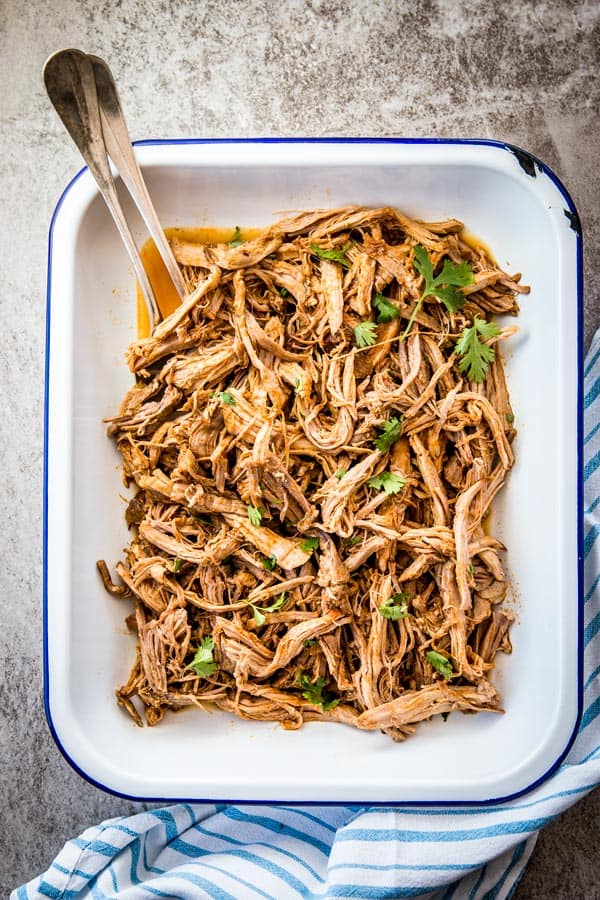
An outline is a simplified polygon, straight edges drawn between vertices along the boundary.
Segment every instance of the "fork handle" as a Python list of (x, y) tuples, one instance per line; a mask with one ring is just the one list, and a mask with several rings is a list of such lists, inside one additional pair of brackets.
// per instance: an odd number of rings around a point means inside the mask
[(108, 153), (134, 201), (154, 241), (181, 300), (186, 299), (187, 289), (182, 275), (163, 230), (150, 197), (133, 149), (113, 76), (107, 63), (99, 57), (88, 54), (94, 74), (103, 133)]
[(58, 52), (49, 58), (44, 68), (44, 80), (48, 95), (64, 125), (83, 157), (113, 218), (124, 243), (146, 302), (152, 330), (161, 317), (156, 300), (137, 247), (122, 210), (108, 159), (102, 128), (92, 65), (85, 54), (78, 50), (69, 49)]

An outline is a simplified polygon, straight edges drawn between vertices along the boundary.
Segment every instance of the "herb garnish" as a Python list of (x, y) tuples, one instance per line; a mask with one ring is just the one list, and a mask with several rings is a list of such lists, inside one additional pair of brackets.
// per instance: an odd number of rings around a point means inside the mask
[(324, 249), (314, 244), (309, 244), (309, 250), (319, 258), (328, 260), (339, 263), (345, 268), (349, 268), (351, 264), (346, 255), (347, 250), (352, 246), (351, 242), (345, 245), (341, 250), (335, 249)]
[(388, 451), (392, 444), (396, 442), (402, 433), (404, 417), (392, 417), (380, 426), (382, 431), (381, 435), (373, 441), (374, 445), (380, 452), (384, 453)]
[(256, 625), (260, 627), (266, 622), (266, 614), (274, 612), (280, 609), (287, 597), (287, 593), (283, 591), (275, 602), (267, 607), (260, 607), (252, 603), (249, 604), (253, 612), (253, 618)]
[(193, 669), (198, 677), (206, 678), (211, 675), (216, 671), (217, 667), (213, 657), (214, 643), (212, 637), (206, 635), (202, 640), (191, 663), (186, 666), (186, 668)]
[(302, 697), (312, 704), (321, 707), (323, 711), (328, 711), (338, 705), (340, 699), (327, 692), (324, 695), (323, 690), (326, 684), (326, 678), (320, 675), (313, 684), (307, 675), (301, 672), (297, 676), (297, 682), (302, 689)]
[(361, 348), (374, 345), (376, 342), (376, 331), (377, 327), (375, 323), (371, 321), (363, 321), (353, 328), (356, 347)]
[(453, 667), (451, 661), (443, 655), (435, 651), (431, 650), (426, 652), (425, 656), (431, 666), (441, 674), (445, 680), (449, 680), (453, 674)]
[(250, 505), (247, 508), (247, 514), (249, 522), (254, 526), (260, 526), (262, 518), (264, 514), (264, 509), (261, 507), (258, 508)]
[(233, 247), (237, 247), (244, 243), (244, 242), (240, 228), (236, 225), (233, 236), (229, 241), (229, 245)]
[(376, 476), (369, 478), (366, 483), (371, 487), (375, 489), (382, 490), (389, 495), (396, 494), (405, 487), (407, 483), (407, 479), (389, 471), (385, 471)]
[(417, 271), (424, 279), (425, 284), (423, 292), (414, 309), (403, 335), (405, 338), (410, 331), (424, 300), (428, 296), (434, 296), (441, 300), (450, 312), (456, 312), (463, 304), (466, 296), (456, 288), (473, 283), (473, 273), (470, 265), (466, 261), (457, 265), (449, 259), (445, 259), (440, 273), (434, 277), (432, 261), (426, 249), (420, 245), (416, 245), (414, 249), (414, 266)]
[(393, 595), (377, 608), (379, 613), (385, 618), (395, 621), (405, 618), (409, 615), (408, 606), (408, 601), (411, 595), (407, 593), (403, 592)]
[(216, 392), (215, 396), (216, 396), (219, 401), (225, 405), (230, 406), (236, 406), (236, 400), (234, 396), (230, 392), (226, 391), (221, 392)]
[(273, 571), (277, 565), (277, 558), (273, 553), (270, 557), (265, 557), (262, 561), (262, 567), (266, 570)]
[(319, 547), (319, 537), (307, 537), (301, 542), (300, 547), (301, 550), (306, 553), (311, 553)]
[(467, 373), (468, 380), (480, 383), (484, 381), (487, 373), (488, 367), (495, 357), (495, 349), (482, 342), (479, 338), (480, 334), (484, 341), (499, 334), (501, 330), (494, 321), (487, 322), (475, 316), (472, 327), (463, 329), (461, 336), (455, 346), (456, 352), (462, 357), (458, 365), (460, 372)]
[(399, 309), (382, 294), (380, 292), (376, 292), (372, 302), (372, 304), (378, 311), (378, 315), (377, 320), (378, 324), (387, 323), (399, 317)]

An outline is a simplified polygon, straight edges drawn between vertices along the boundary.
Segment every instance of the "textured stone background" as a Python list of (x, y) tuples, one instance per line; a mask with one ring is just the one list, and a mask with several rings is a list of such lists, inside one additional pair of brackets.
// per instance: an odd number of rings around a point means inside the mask
[[(600, 291), (597, 257), (600, 241), (600, 142), (599, 123), (600, 8), (597, 2), (485, 2), (453, 0), (302, 2), (225, 2), (32, 0), (28, 3), (4, 0), (0, 5), (1, 158), (0, 296), (3, 345), (0, 390), (3, 402), (2, 478), (0, 482), (1, 535), (0, 718), (1, 784), (5, 808), (0, 867), (2, 893), (44, 868), (65, 840), (94, 822), (140, 808), (95, 790), (68, 768), (51, 739), (43, 716), (41, 674), (41, 505), (44, 302), (47, 228), (56, 199), (81, 162), (44, 95), (40, 72), (46, 56), (62, 46), (76, 46), (108, 58), (119, 84), (133, 137), (304, 135), (464, 136), (502, 138), (532, 150), (563, 178), (578, 205), (586, 237), (586, 344), (599, 321)], [(517, 898), (600, 898), (600, 792), (594, 793), (542, 833), (530, 866), (517, 892)]]

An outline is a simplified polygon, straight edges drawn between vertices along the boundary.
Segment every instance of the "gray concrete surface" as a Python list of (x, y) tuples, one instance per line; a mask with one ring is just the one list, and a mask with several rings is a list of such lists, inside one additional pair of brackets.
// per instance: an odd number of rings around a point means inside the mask
[[(62, 46), (76, 46), (105, 56), (111, 63), (120, 86), (133, 137), (302, 135), (469, 136), (505, 139), (532, 150), (565, 180), (579, 208), (586, 237), (586, 343), (599, 322), (600, 280), (597, 258), (600, 245), (600, 119), (600, 8), (596, 2), (478, 2), (474, 0), (420, 0), (395, 2), (360, 0), (261, 2), (99, 0), (95, 3), (73, 0), (4, 0), (0, 4), (1, 230), (2, 361), (0, 383), (4, 409), (0, 490), (1, 530), (0, 737), (3, 834), (0, 840), (0, 889), (2, 894), (45, 867), (65, 840), (93, 823), (140, 807), (104, 794), (84, 782), (67, 766), (51, 740), (43, 715), (41, 663), (41, 508), (44, 303), (47, 227), (57, 196), (81, 163), (43, 94), (40, 72), (46, 56)], [(600, 898), (600, 792), (595, 792), (543, 832), (517, 898)]]

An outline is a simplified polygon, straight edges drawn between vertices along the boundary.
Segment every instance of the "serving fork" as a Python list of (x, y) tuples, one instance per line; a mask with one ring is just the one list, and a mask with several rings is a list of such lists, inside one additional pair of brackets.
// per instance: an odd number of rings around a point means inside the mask
[(129, 256), (146, 304), (152, 332), (161, 317), (159, 306), (136, 243), (122, 208), (110, 163), (111, 161), (142, 217), (155, 243), (179, 296), (183, 300), (187, 294), (185, 282), (160, 223), (133, 150), (114, 79), (107, 63), (99, 57), (74, 49), (56, 51), (45, 63), (43, 74), (46, 91), (65, 127), (78, 148), (95, 180), (119, 231)]

